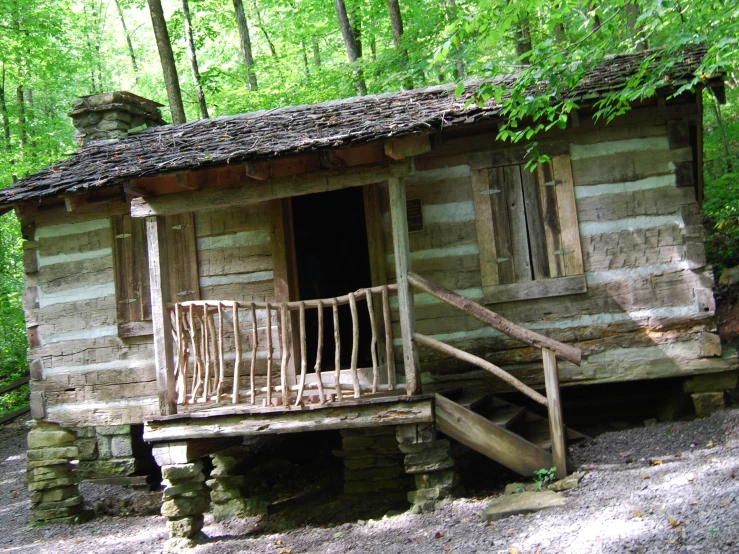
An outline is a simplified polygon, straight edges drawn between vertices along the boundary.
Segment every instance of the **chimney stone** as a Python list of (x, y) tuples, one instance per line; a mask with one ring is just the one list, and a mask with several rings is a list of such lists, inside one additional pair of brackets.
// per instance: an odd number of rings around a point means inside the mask
[(128, 134), (130, 130), (141, 127), (145, 128), (162, 125), (166, 123), (162, 118), (160, 110), (161, 104), (124, 91), (118, 91), (87, 96), (77, 99), (73, 104), (72, 111), (68, 114), (72, 119), (76, 130), (75, 137), (77, 144), (81, 146), (95, 142), (115, 140)]

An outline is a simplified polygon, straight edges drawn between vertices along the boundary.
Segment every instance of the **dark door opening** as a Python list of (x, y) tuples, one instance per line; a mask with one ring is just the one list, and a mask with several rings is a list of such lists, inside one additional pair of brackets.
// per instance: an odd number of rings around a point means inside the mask
[[(293, 219), (300, 300), (337, 297), (372, 285), (371, 278), (363, 196), (361, 187), (355, 187), (330, 192), (293, 197)], [(345, 305), (339, 307), (339, 326), (341, 342), (341, 369), (350, 368), (352, 345), (352, 321), (349, 307)], [(323, 342), (322, 369), (334, 368), (335, 347), (332, 309), (328, 305), (323, 312)], [(358, 363), (359, 367), (368, 367), (371, 363), (369, 347), (370, 325), (365, 302), (358, 302), (360, 347)], [(316, 309), (307, 309), (306, 314), (307, 366), (311, 372), (315, 364), (318, 330)]]

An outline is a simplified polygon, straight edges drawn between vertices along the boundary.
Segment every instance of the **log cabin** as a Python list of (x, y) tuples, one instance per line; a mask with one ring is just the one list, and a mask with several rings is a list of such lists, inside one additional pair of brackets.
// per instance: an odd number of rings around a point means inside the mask
[[(721, 96), (722, 76), (708, 78), (698, 91), (673, 94), (697, 69), (703, 50), (686, 53), (657, 93), (609, 123), (592, 118), (594, 102), (623, 84), (650, 52), (613, 57), (591, 72), (573, 96), (579, 104), (566, 129), (554, 129), (534, 137), (550, 161), (528, 169), (525, 145), (496, 141), (501, 107), (494, 102), (466, 105), (478, 84), (470, 84), (459, 98), (450, 85), (164, 126), (158, 104), (123, 91), (78, 99), (71, 113), (81, 148), (72, 157), (0, 191), (0, 210), (15, 209), (24, 235), (25, 311), (28, 332), (33, 414), (41, 434), (53, 423), (73, 432), (79, 468), (85, 475), (129, 475), (139, 470), (146, 441), (168, 480), (170, 531), (186, 538), (200, 530), (204, 508), (178, 505), (176, 489), (200, 471), (199, 459), (212, 454), (219, 476), (208, 484), (223, 497), (229, 464), (244, 437), (336, 429), (343, 437), (349, 492), (397, 487), (406, 482), (357, 463), (373, 445), (397, 440), (401, 467), (416, 479), (410, 498), (419, 512), (430, 508), (450, 490), (453, 479), (448, 438), (457, 441), (526, 476), (545, 466), (566, 473), (566, 439), (576, 435), (562, 423), (559, 387), (678, 377), (691, 381), (695, 394), (718, 394), (700, 382), (703, 376), (736, 378), (737, 354), (716, 336), (712, 270), (706, 263), (700, 208), (702, 197), (702, 88)], [(541, 417), (489, 395), (512, 390), (520, 391), (549, 415)], [(229, 502), (244, 502), (232, 489)]]

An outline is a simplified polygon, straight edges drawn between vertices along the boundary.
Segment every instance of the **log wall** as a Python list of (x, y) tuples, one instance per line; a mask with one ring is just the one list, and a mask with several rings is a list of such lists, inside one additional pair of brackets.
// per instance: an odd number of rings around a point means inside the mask
[[(32, 369), (31, 389), (36, 396), (41, 395), (49, 419), (78, 426), (141, 423), (144, 418), (158, 414), (158, 406), (152, 335), (120, 339), (116, 318), (116, 299), (110, 215), (127, 212), (127, 204), (116, 203), (85, 207), (81, 212), (69, 213), (61, 208), (24, 218), (26, 287), (24, 294), (24, 306), (29, 334), (29, 359)], [(269, 222), (266, 203), (226, 210), (200, 212), (195, 218), (200, 296), (205, 299), (222, 299), (270, 301), (274, 299)], [(183, 268), (196, 260), (176, 260)]]
[[(706, 262), (692, 163), (696, 164), (695, 147), (689, 142), (688, 125), (700, 121), (697, 105), (690, 103), (659, 110), (656, 106), (637, 110), (605, 127), (591, 124), (544, 138), (569, 143), (587, 293), (494, 304), (488, 307), (517, 323), (584, 350), (585, 359), (580, 367), (564, 362), (559, 366), (563, 383), (587, 383), (674, 376), (737, 368), (736, 353), (720, 346), (715, 332), (712, 273)], [(416, 173), (406, 179), (408, 199), (421, 199), (425, 229), (409, 235), (413, 271), (478, 302), (484, 302), (469, 167), (482, 157), (480, 152), (493, 149), (494, 134), (449, 139), (430, 153), (416, 158)], [(539, 352), (513, 340), (425, 294), (416, 294), (416, 331), (477, 354), (509, 369), (531, 385), (544, 383)], [(473, 378), (479, 373), (431, 349), (420, 348), (421, 369), (425, 383)], [(388, 280), (393, 282), (395, 273), (386, 187), (381, 187), (384, 240)]]

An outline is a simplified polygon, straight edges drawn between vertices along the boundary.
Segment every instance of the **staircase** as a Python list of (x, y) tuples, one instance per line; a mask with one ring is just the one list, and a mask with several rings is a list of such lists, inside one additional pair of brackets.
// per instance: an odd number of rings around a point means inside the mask
[[(531, 476), (537, 470), (556, 466), (551, 451), (552, 446), (548, 420), (526, 408), (508, 402), (489, 393), (456, 389), (435, 395), (435, 421), (439, 431), (472, 449), (524, 476)], [(581, 433), (566, 428), (565, 436), (568, 442), (588, 438)]]

